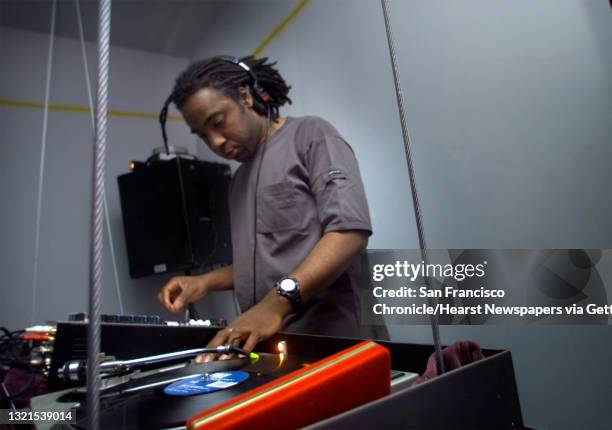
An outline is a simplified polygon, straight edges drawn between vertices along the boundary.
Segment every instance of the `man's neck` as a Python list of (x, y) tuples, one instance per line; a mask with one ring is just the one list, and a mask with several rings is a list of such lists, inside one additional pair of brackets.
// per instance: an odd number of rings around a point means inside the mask
[(280, 117), (275, 120), (268, 122), (267, 118), (262, 119), (262, 130), (259, 145), (261, 145), (266, 141), (266, 137), (268, 138), (272, 136), (276, 132), (283, 127), (288, 117)]
[(270, 136), (283, 127), (287, 119), (286, 117), (280, 117), (275, 120), (271, 122), (270, 129)]

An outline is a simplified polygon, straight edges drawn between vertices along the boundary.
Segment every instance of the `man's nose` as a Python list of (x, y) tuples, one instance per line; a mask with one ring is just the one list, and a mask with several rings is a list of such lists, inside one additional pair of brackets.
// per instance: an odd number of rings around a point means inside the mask
[(224, 136), (218, 133), (215, 133), (210, 136), (208, 142), (209, 140), (211, 148), (215, 151), (221, 151), (223, 147), (226, 142), (226, 140)]

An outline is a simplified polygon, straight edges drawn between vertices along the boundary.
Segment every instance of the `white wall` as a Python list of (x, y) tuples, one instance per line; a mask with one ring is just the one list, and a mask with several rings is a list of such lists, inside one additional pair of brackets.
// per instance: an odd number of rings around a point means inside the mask
[(424, 185), (423, 212), (428, 223), (429, 242), (432, 247), (475, 247), (538, 248), (607, 247), (612, 243), (612, 203), (608, 190), (612, 177), (609, 167), (612, 157), (612, 72), (611, 64), (612, 12), (607, 1), (555, 0), (496, 2), (481, 0), (464, 3), (440, 0), (425, 2), (392, 2), (403, 87), (408, 97), (407, 114), (415, 145), (415, 159)]
[[(427, 238), (429, 248), (608, 248), (612, 246), (612, 200), (610, 196), (612, 153), (612, 15), (608, 1), (555, 0), (490, 2), (418, 1), (390, 1), (404, 96)], [(283, 111), (291, 115), (318, 114), (330, 120), (354, 147), (363, 175), (375, 229), (370, 248), (418, 248), (418, 244), (381, 8), (379, 0), (312, 0), (262, 55), (272, 58), (292, 87), (293, 105)], [(440, 328), (444, 344), (471, 338), (487, 347), (512, 349), (525, 422), (543, 428), (608, 428), (612, 413), (608, 406), (612, 376), (606, 369), (612, 357), (612, 333), (608, 327), (453, 327)], [(193, 59), (219, 54), (245, 55), (251, 52), (268, 32), (289, 13), (298, 1), (232, 2)], [(432, 343), (428, 327), (392, 326), (393, 340)]]
[[(54, 112), (49, 113), (43, 192), (37, 293), (32, 317), (35, 229), (43, 114), (42, 110), (3, 106), (0, 110), (1, 195), (3, 203), (0, 229), (1, 293), (0, 324), (14, 329), (45, 320), (65, 319), (70, 312), (86, 311), (89, 280), (89, 238), (93, 145), (93, 135), (90, 116), (84, 113)], [(133, 159), (146, 159), (154, 147), (163, 145), (157, 120), (123, 117), (109, 117), (106, 181), (107, 199), (123, 298), (126, 313), (164, 314), (155, 299), (156, 292), (168, 277), (161, 276), (134, 281), (129, 276), (116, 176), (128, 172), (128, 162)], [(170, 90), (175, 75), (186, 66), (188, 60), (111, 47), (109, 107), (116, 110), (157, 113)], [(47, 66), (48, 35), (0, 27), (1, 98), (44, 102), (45, 81)], [(50, 104), (88, 105), (80, 43), (75, 40), (56, 37), (50, 98)], [(119, 313), (119, 308), (108, 244), (106, 240), (103, 273), (104, 289), (102, 310), (106, 313)], [(193, 140), (183, 123), (169, 122), (168, 131), (173, 141), (189, 147), (194, 154)], [(88, 43), (87, 50), (91, 80), (95, 87), (96, 48)]]

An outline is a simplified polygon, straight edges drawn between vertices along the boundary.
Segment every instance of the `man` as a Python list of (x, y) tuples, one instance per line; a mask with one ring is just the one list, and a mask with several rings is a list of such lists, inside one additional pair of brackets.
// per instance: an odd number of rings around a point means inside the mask
[(234, 288), (242, 313), (210, 341), (209, 347), (230, 343), (251, 351), (259, 341), (269, 338), (280, 330), (351, 337), (385, 336), (359, 324), (360, 303), (351, 259), (365, 248), (372, 230), (364, 191), (355, 157), (350, 147), (330, 124), (317, 117), (279, 117), (279, 107), (292, 101), (287, 96), (290, 88), (268, 59), (216, 57), (191, 65), (178, 77), (173, 91), (166, 104), (175, 103), (193, 133), (202, 138), (212, 151), (224, 158), (242, 163), (232, 179), (230, 190), (230, 204), (233, 264), (196, 277), (179, 276), (170, 280), (159, 293), (159, 300), (169, 311), (176, 311), (213, 291)]

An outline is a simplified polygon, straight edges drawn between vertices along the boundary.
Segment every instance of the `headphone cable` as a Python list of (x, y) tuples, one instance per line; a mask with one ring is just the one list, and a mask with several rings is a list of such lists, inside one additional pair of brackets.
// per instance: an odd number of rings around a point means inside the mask
[(256, 303), (256, 290), (257, 278), (256, 273), (257, 265), (256, 267), (257, 245), (257, 226), (258, 216), (257, 212), (258, 190), (261, 171), (266, 149), (268, 145), (270, 130), (270, 110), (269, 105), (266, 104), (267, 118), (265, 139), (263, 144), (262, 153), (258, 164), (256, 176), (254, 198), (254, 233), (253, 256), (253, 307)]

